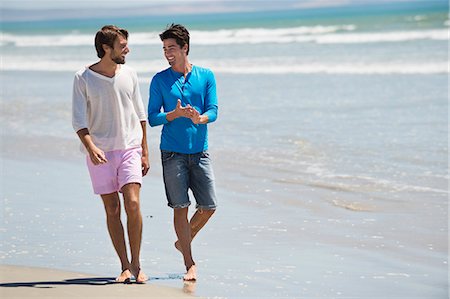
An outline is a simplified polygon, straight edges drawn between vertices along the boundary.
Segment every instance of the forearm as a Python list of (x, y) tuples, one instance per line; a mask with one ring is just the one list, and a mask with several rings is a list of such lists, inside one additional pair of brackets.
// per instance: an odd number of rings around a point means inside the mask
[(87, 128), (85, 128), (78, 130), (77, 133), (81, 141), (85, 147), (88, 153), (93, 164), (97, 165), (109, 162), (108, 161), (106, 157), (104, 152), (95, 145), (89, 132)]
[(149, 161), (149, 157), (147, 141), (146, 126), (147, 125), (146, 121), (141, 121), (141, 125), (143, 133), (142, 144), (141, 143), (142, 151), (142, 160), (141, 158), (142, 164), (142, 174), (144, 177), (147, 173), (150, 167)]
[(212, 122), (216, 121), (218, 113), (218, 109), (216, 105), (210, 107), (203, 113), (203, 117), (204, 116), (207, 118), (207, 122)]
[(147, 125), (146, 121), (141, 121), (141, 125), (143, 133), (142, 144), (141, 143), (143, 156), (148, 156), (148, 146), (147, 142), (146, 125)]
[(148, 121), (150, 126), (153, 127), (165, 124), (168, 122), (166, 115), (168, 113), (161, 112), (155, 113), (151, 113), (149, 110), (149, 114)]
[(95, 146), (95, 145), (90, 134), (89, 135), (89, 130), (86, 128), (84, 128), (77, 131), (77, 134), (82, 143), (88, 152), (92, 151), (92, 150)]

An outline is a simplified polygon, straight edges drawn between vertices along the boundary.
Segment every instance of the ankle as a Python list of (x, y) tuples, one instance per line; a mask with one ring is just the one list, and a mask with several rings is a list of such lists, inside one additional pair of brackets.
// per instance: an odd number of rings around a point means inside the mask
[(193, 264), (186, 265), (186, 270), (189, 271), (189, 269), (193, 267), (194, 266), (196, 266), (195, 262), (191, 263)]
[(122, 264), (122, 268), (121, 266), (122, 269), (122, 273), (123, 272), (130, 269), (131, 265), (128, 263), (126, 264)]

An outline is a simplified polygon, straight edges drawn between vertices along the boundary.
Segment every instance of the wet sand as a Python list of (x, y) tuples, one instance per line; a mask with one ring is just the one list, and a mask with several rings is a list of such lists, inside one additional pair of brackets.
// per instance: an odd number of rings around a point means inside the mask
[(114, 282), (114, 277), (102, 277), (88, 274), (84, 274), (51, 269), (17, 266), (1, 265), (0, 270), (1, 274), (0, 293), (0, 298), (32, 298), (36, 297), (43, 298), (142, 298), (200, 298), (189, 294), (195, 287), (194, 283), (189, 284), (185, 283), (184, 288), (180, 289), (157, 285), (151, 279), (144, 284), (119, 284)]

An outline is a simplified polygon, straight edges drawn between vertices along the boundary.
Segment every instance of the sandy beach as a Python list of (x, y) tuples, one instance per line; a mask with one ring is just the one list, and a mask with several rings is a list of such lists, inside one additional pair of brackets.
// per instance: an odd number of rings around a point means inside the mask
[(156, 284), (150, 280), (145, 284), (135, 284), (127, 285), (114, 283), (114, 277), (102, 277), (93, 275), (50, 269), (4, 265), (0, 265), (1, 274), (0, 293), (0, 298), (32, 298), (36, 297), (45, 298), (146, 298), (199, 298), (189, 294), (195, 286), (193, 283), (185, 284), (183, 289), (179, 289), (162, 286)]

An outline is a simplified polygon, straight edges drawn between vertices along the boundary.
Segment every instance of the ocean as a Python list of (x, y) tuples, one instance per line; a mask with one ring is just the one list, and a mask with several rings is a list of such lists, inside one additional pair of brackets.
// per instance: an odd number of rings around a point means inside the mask
[[(71, 126), (71, 95), (74, 72), (97, 61), (93, 41), (95, 33), (102, 25), (113, 23), (130, 31), (128, 63), (138, 71), (144, 105), (148, 104), (148, 87), (153, 74), (167, 67), (158, 35), (171, 22), (185, 24), (191, 33), (190, 62), (210, 68), (216, 75), (219, 99), (219, 118), (209, 126), (210, 148), (217, 180), (219, 208), (214, 218), (193, 242), (193, 251), (200, 271), (194, 295), (216, 298), (448, 298), (448, 198), (449, 194), (448, 139), (449, 27), (448, 2), (432, 1), (266, 12), (80, 19), (25, 22), (1, 22), (1, 61), (1, 179), (2, 237), (0, 259), (3, 264), (49, 267), (101, 275), (115, 275), (120, 267), (107, 233), (101, 201), (93, 193), (77, 137)], [(173, 247), (175, 239), (170, 210), (166, 205), (158, 148), (161, 127), (148, 129), (152, 168), (143, 185), (141, 198), (144, 223), (142, 266), (155, 283), (181, 287), (182, 259)]]

